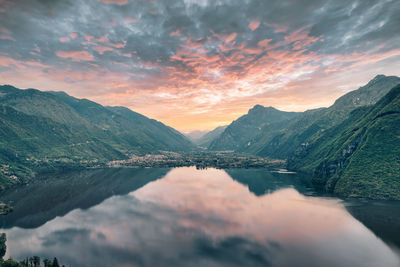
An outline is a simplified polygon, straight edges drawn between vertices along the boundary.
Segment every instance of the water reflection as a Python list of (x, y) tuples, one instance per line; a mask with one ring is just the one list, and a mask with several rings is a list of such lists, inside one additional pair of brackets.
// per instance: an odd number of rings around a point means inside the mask
[(238, 182), (248, 186), (249, 190), (256, 195), (259, 196), (276, 191), (283, 188), (293, 187), (299, 192), (306, 195), (312, 195), (315, 193), (311, 184), (309, 177), (291, 172), (284, 172), (280, 170), (275, 171), (267, 171), (264, 169), (229, 169), (225, 171), (230, 175), (232, 179)]
[(24, 229), (15, 227), (6, 231), (9, 239), (8, 245), (10, 256), (17, 258), (34, 255), (49, 257), (56, 256), (69, 266), (270, 266), (400, 266), (399, 258), (389, 247), (364, 226), (350, 215), (340, 200), (305, 196), (292, 187), (278, 187), (274, 192), (257, 197), (244, 184), (234, 181), (225, 171), (212, 169), (204, 170), (197, 170), (193, 168), (180, 168), (172, 170), (162, 179), (152, 182), (129, 194), (120, 196), (114, 196), (97, 205), (86, 210), (76, 209), (62, 217), (58, 217), (35, 229)]
[(351, 200), (346, 202), (346, 208), (357, 220), (361, 221), (364, 225), (370, 229), (381, 238), (391, 245), (394, 245), (400, 248), (400, 201), (375, 201), (367, 200), (359, 201), (355, 200)]
[(25, 228), (34, 228), (38, 227), (57, 216), (62, 216), (75, 209), (87, 209), (114, 195), (124, 195), (141, 187), (148, 183), (164, 176), (170, 169), (146, 169), (122, 168), (120, 169), (96, 169), (44, 175), (38, 182), (7, 191), (1, 195), (0, 200), (6, 203), (11, 202), (14, 210), (6, 216), (0, 216), (0, 226), (3, 228), (9, 228), (13, 226), (17, 226)]

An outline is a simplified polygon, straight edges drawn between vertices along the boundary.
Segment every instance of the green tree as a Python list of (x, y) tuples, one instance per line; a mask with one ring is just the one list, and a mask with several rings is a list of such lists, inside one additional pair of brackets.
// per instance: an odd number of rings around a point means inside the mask
[(12, 259), (7, 259), (9, 260), (5, 261), (1, 264), (1, 267), (23, 267), (23, 265)]
[(33, 266), (36, 267), (40, 267), (40, 257), (36, 256), (33, 256)]
[(48, 259), (44, 259), (43, 261), (44, 265), (44, 267), (51, 267), (52, 263), (52, 261)]
[(52, 267), (60, 267), (58, 263), (58, 262), (57, 258), (54, 258), (53, 262)]
[(0, 260), (2, 260), (6, 252), (6, 242), (7, 238), (6, 240), (6, 235), (5, 233), (1, 233), (0, 236)]

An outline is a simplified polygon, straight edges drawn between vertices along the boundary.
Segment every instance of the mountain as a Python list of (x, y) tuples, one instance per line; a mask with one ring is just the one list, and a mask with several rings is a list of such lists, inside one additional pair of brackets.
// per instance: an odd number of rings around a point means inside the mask
[(285, 125), (275, 134), (271, 134), (270, 132), (263, 130), (260, 135), (255, 138), (251, 152), (263, 156), (285, 159), (292, 155), (297, 148), (322, 134), (326, 130), (340, 123), (347, 118), (352, 110), (362, 106), (374, 104), (382, 97), (389, 92), (390, 89), (400, 83), (400, 77), (390, 76), (378, 75), (365, 85), (356, 90), (350, 92), (337, 99), (333, 105), (327, 108), (323, 108), (306, 111), (289, 123)]
[[(289, 118), (284, 118), (271, 123), (266, 118), (262, 118), (251, 121), (246, 119), (249, 114), (244, 116), (230, 125), (221, 136), (210, 145), (210, 149), (219, 150), (234, 150), (238, 152), (243, 152), (280, 159), (286, 159), (292, 155), (298, 148), (316, 138), (322, 134), (329, 128), (339, 124), (349, 116), (350, 112), (359, 107), (373, 104), (386, 94), (392, 88), (400, 83), (400, 77), (390, 76), (378, 75), (367, 84), (356, 90), (350, 92), (337, 99), (333, 105), (327, 108), (314, 109), (299, 113)], [(243, 117), (247, 123), (237, 123)], [(241, 138), (230, 138), (237, 135), (241, 135)]]
[(201, 147), (206, 148), (217, 138), (223, 133), (227, 126), (226, 125), (224, 126), (220, 126), (216, 128), (211, 131), (206, 133), (201, 137), (195, 140), (194, 139), (194, 143)]
[(351, 112), (350, 116), (340, 124), (327, 130), (320, 136), (308, 144), (301, 147), (296, 152), (288, 161), (288, 168), (313, 173), (313, 182), (324, 186), (327, 190), (346, 197), (363, 197), (377, 199), (393, 199), (400, 200), (400, 83), (374, 105), (361, 107)]
[(275, 129), (279, 125), (299, 115), (295, 112), (286, 112), (278, 110), (272, 107), (264, 107), (260, 105), (257, 105), (248, 111), (248, 114), (244, 115), (231, 123), (222, 133), (219, 137), (212, 141), (208, 148), (211, 150), (226, 150), (241, 151), (243, 147), (249, 146), (251, 145), (250, 140), (260, 132), (264, 128), (268, 128)]
[(110, 160), (127, 158), (130, 154), (146, 153), (160, 150), (177, 151), (187, 151), (193, 149), (194, 145), (179, 132), (157, 121), (122, 107), (106, 107), (86, 99), (78, 99), (61, 92), (45, 92), (33, 89), (22, 90), (6, 85), (0, 87), (0, 186), (23, 181), (26, 177), (31, 177), (35, 170), (39, 168), (49, 168), (60, 165), (93, 164)]
[(196, 141), (203, 137), (206, 133), (207, 135), (207, 131), (196, 130), (194, 131), (193, 131), (183, 134), (188, 138), (193, 142), (196, 143)]

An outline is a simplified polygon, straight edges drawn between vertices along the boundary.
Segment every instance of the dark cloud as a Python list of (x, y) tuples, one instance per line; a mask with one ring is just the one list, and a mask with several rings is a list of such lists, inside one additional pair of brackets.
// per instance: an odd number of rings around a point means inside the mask
[[(262, 39), (269, 38), (274, 42), (281, 40), (284, 34), (275, 33), (271, 25), (287, 27), (287, 32), (293, 32), (302, 27), (310, 27), (310, 35), (323, 38), (324, 42), (317, 42), (312, 45), (313, 50), (329, 53), (344, 53), (373, 47), (384, 42), (384, 47), (380, 50), (390, 49), (400, 42), (397, 32), (400, 22), (400, 1), (363, 1), (349, 0), (345, 2), (329, 1), (262, 1), (258, 0), (248, 1), (185, 1), (181, 0), (171, 1), (130, 1), (126, 5), (106, 4), (96, 0), (84, 1), (47, 1), (43, 0), (29, 1), (4, 1), (0, 2), (3, 12), (0, 19), (0, 27), (7, 30), (15, 41), (8, 39), (0, 39), (1, 53), (16, 59), (38, 61), (45, 64), (65, 65), (56, 55), (56, 51), (79, 51), (86, 50), (94, 55), (96, 63), (108, 68), (110, 60), (118, 62), (156, 62), (168, 65), (169, 58), (185, 43), (184, 39), (203, 40), (213, 38), (214, 34), (223, 34), (238, 33), (237, 41), (246, 42), (247, 46), (254, 45)], [(114, 47), (107, 43), (99, 42), (84, 45), (84, 37), (89, 35), (98, 38), (107, 37), (110, 42), (121, 44), (126, 41), (126, 47)], [(257, 19), (261, 24), (256, 31), (249, 30), (249, 23)], [(67, 37), (72, 33), (78, 33), (75, 39), (61, 43), (60, 38)], [(94, 48), (99, 45), (110, 48), (106, 52), (100, 53)], [(122, 55), (122, 52), (137, 55), (130, 58)], [(170, 35), (178, 31), (182, 38)], [(215, 49), (209, 44), (210, 53), (215, 53)], [(40, 47), (40, 54), (31, 52)], [(135, 23), (128, 23), (129, 19), (135, 19)]]
[[(170, 106), (174, 98), (177, 102), (173, 105), (191, 107), (210, 103), (214, 105), (247, 97), (267, 96), (272, 89), (281, 91), (289, 82), (301, 79), (314, 80), (320, 76), (331, 77), (357, 67), (358, 74), (357, 86), (366, 81), (366, 69), (374, 69), (373, 64), (398, 55), (400, 50), (400, 0), (280, 0), (72, 0), (0, 0), (0, 79), (21, 87), (36, 87), (47, 90), (64, 90), (78, 97), (95, 97), (103, 104), (136, 106), (148, 115), (164, 121), (164, 112), (150, 112), (144, 108), (164, 100), (164, 104)], [(384, 74), (393, 74), (394, 67), (387, 66)], [(272, 105), (270, 97), (260, 104)], [(233, 117), (220, 122), (229, 123)], [(368, 74), (369, 79), (379, 73)], [(333, 97), (331, 91), (326, 96)], [(197, 111), (200, 115), (205, 109)], [(324, 105), (330, 101), (324, 99)], [(246, 109), (258, 102), (253, 102)]]

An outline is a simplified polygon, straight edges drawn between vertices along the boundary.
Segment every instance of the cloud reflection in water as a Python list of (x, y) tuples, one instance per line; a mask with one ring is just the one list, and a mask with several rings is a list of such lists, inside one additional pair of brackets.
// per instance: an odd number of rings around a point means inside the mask
[(247, 187), (233, 180), (225, 171), (212, 169), (200, 170), (193, 168), (178, 168), (172, 170), (162, 179), (152, 182), (128, 195), (112, 197), (98, 205), (87, 210), (75, 210), (62, 217), (58, 217), (35, 229), (13, 228), (7, 231), (9, 253), (15, 258), (37, 255), (50, 257), (55, 256), (68, 266), (160, 266), (340, 266), (399, 266), (399, 257), (383, 242), (359, 222), (352, 217), (338, 200), (304, 196), (292, 188), (286, 188), (258, 197), (251, 193)]

